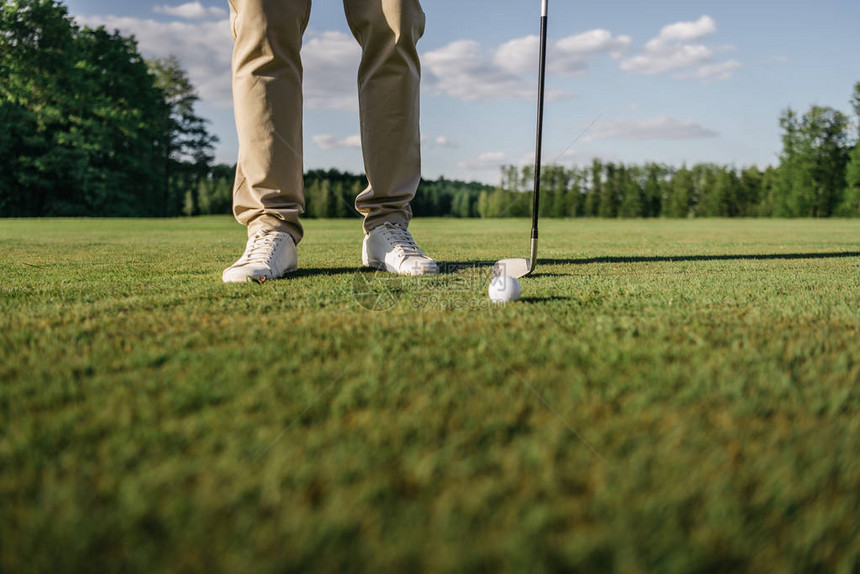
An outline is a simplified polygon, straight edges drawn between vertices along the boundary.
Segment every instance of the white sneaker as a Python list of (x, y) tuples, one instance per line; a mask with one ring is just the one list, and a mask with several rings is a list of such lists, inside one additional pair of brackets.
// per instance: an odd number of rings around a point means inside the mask
[(235, 263), (223, 272), (222, 279), (224, 283), (254, 281), (261, 283), (267, 280), (278, 279), (297, 269), (297, 251), (295, 243), (291, 235), (285, 232), (268, 231), (262, 230), (249, 237), (244, 253)]
[(436, 262), (421, 251), (416, 244), (409, 231), (402, 225), (386, 223), (375, 228), (364, 238), (362, 250), (362, 262), (365, 266), (404, 275), (414, 275), (435, 274), (439, 272)]

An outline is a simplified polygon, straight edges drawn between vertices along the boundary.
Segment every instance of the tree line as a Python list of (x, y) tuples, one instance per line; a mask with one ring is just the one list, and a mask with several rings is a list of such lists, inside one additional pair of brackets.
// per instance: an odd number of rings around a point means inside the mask
[[(670, 217), (799, 217), (860, 216), (860, 147), (857, 133), (851, 133), (860, 123), (860, 86), (858, 82), (852, 102), (857, 118), (856, 123), (836, 109), (814, 106), (802, 117), (789, 108), (781, 116), (783, 147), (779, 165), (761, 169), (755, 166), (741, 167), (703, 163), (678, 168), (654, 162), (638, 165), (595, 160), (588, 166), (547, 166), (542, 169), (540, 215), (549, 218), (579, 217), (627, 218)], [(444, 179), (423, 180), (412, 205), (415, 216), (446, 216), (468, 218), (528, 217), (531, 213), (534, 166), (503, 166), (498, 186)], [(335, 218), (354, 215), (353, 199), (367, 184), (366, 177), (335, 170), (311, 170), (305, 174), (306, 217)], [(199, 197), (218, 195), (218, 201), (206, 202), (213, 209), (187, 213), (230, 213), (228, 190), (232, 181), (232, 168), (220, 166), (220, 179), (201, 180)]]
[[(542, 187), (540, 213), (544, 217), (801, 217), (860, 216), (860, 87), (857, 83), (851, 101), (854, 118), (830, 107), (814, 106), (802, 116), (788, 108), (780, 117), (783, 148), (778, 165), (762, 170), (755, 166), (741, 167), (704, 163), (677, 168), (657, 163), (639, 165), (607, 162), (596, 159), (587, 167), (547, 166), (541, 172)], [(533, 188), (534, 166), (506, 166), (502, 168), (501, 184), (495, 189), (470, 196), (469, 217), (529, 216), (532, 198), (526, 193)], [(451, 215), (465, 216), (465, 210)]]
[[(148, 61), (141, 56), (134, 39), (100, 28), (79, 27), (58, 0), (0, 0), (0, 157), (0, 217), (51, 216), (133, 216), (152, 217), (230, 213), (235, 166), (213, 164), (213, 150), (217, 139), (194, 109), (200, 98), (176, 58)], [(589, 166), (545, 166), (542, 171), (541, 217), (815, 217), (860, 216), (860, 82), (851, 98), (853, 117), (830, 107), (813, 106), (803, 115), (789, 108), (779, 117), (783, 148), (778, 165), (767, 167), (704, 164), (676, 167), (658, 163), (630, 164), (594, 160)], [(423, 180), (412, 206), (416, 216), (480, 217), (484, 218), (529, 216), (534, 166), (503, 166), (499, 186), (445, 179)], [(306, 217), (354, 217), (353, 199), (368, 184), (364, 176), (333, 170), (311, 170), (305, 174)]]
[[(368, 184), (366, 176), (333, 169), (326, 170), (317, 169), (307, 171), (304, 175), (304, 184), (306, 207), (304, 216), (311, 218), (337, 218), (357, 216), (354, 204), (355, 198)], [(411, 204), (415, 215), (433, 217), (477, 217), (476, 205), (481, 193), (491, 193), (496, 187), (480, 183), (451, 180), (442, 177), (435, 180), (422, 179), (417, 193)], [(216, 214), (231, 213), (232, 186), (235, 166), (218, 165), (213, 167), (210, 176), (199, 181), (196, 190), (196, 203), (192, 202), (190, 190), (187, 194), (183, 215)]]

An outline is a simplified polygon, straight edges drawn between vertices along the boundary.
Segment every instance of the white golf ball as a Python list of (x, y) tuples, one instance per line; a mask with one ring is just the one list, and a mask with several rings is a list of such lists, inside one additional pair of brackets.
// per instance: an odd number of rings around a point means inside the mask
[(492, 302), (503, 303), (518, 300), (521, 295), (521, 288), (519, 282), (515, 278), (508, 276), (496, 276), (491, 282), (489, 288), (489, 296)]

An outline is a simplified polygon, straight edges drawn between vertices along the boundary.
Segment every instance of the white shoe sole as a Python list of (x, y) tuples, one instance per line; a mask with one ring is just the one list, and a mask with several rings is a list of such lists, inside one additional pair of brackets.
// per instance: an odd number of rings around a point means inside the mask
[(278, 277), (272, 278), (265, 276), (258, 278), (250, 276), (247, 276), (242, 280), (231, 281), (226, 279), (222, 273), (222, 283), (257, 283), (261, 284), (267, 281), (280, 280), (286, 278), (286, 276), (297, 271), (299, 269), (296, 267), (284, 271), (283, 274)]

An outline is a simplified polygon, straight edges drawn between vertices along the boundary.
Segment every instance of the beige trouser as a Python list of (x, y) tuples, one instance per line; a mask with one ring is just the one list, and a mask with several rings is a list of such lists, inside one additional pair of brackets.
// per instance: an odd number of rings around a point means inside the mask
[[(302, 65), (300, 55), (302, 38), (311, 11), (311, 0), (230, 0), (232, 33), (235, 41), (233, 57), (233, 92), (239, 144), (239, 154), (233, 201), (234, 216), (247, 227), (250, 235), (263, 228), (289, 232), (298, 243), (303, 235), (299, 215), (304, 212), (302, 137)], [(420, 65), (416, 44), (423, 34), (425, 19), (419, 0), (343, 0), (349, 26), (363, 49), (358, 78), (362, 149), (369, 186), (355, 200), (356, 209), (365, 216), (364, 227), (366, 232), (385, 222), (407, 224), (411, 216), (410, 204), (420, 181), (420, 148), (419, 115)]]

